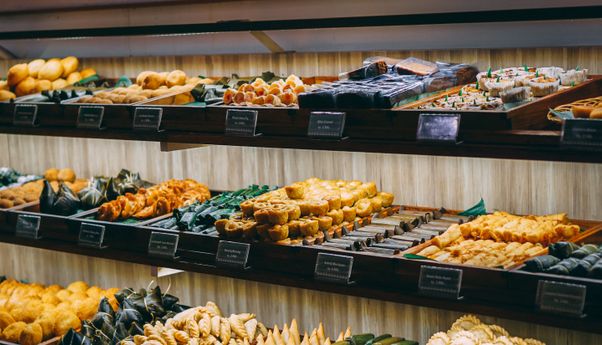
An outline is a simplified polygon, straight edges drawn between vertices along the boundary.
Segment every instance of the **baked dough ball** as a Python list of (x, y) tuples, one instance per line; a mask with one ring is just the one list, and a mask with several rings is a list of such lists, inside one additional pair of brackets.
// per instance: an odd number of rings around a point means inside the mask
[(27, 325), (20, 335), (19, 342), (20, 345), (36, 345), (43, 341), (43, 329), (38, 323), (32, 323)]
[(62, 290), (61, 290), (56, 293), (56, 297), (60, 299), (61, 301), (65, 301), (69, 299), (69, 298), (72, 293), (70, 290), (64, 289)]
[(169, 72), (161, 72), (157, 74), (159, 74), (160, 82), (161, 86), (162, 86), (166, 85), (166, 81), (169, 74)]
[(73, 72), (69, 74), (66, 80), (68, 84), (72, 85), (78, 82), (82, 79), (81, 74), (78, 72)]
[[(49, 181), (54, 181), (58, 180), (58, 178), (59, 170), (55, 168), (51, 168), (47, 170), (46, 170), (44, 174), (44, 179), (48, 180)], [(55, 293), (61, 290), (60, 288), (59, 290), (55, 291)]]
[(589, 114), (590, 118), (598, 119), (602, 119), (602, 107), (601, 109), (600, 107), (595, 109)]
[(65, 79), (59, 78), (61, 79), (57, 79), (52, 82), (52, 86), (53, 90), (59, 90), (65, 88), (69, 85)]
[(184, 72), (180, 70), (174, 70), (167, 75), (166, 82), (166, 86), (170, 87), (178, 85), (185, 85), (186, 83), (187, 76), (186, 76), (185, 72)]
[(48, 80), (37, 80), (36, 83), (36, 92), (40, 92), (45, 91), (52, 90), (52, 82), (51, 82)]
[[(64, 169), (62, 169), (59, 171), (57, 176), (59, 181), (69, 182), (73, 182), (76, 180), (76, 176), (73, 170), (68, 168)], [(79, 281), (81, 282), (77, 282), (71, 283), (67, 289), (73, 291), (83, 291), (87, 290), (88, 287), (86, 283)], [(74, 286), (80, 286), (78, 287), (84, 290), (75, 290), (71, 287)]]
[(11, 324), (15, 322), (14, 318), (7, 312), (5, 311), (0, 311), (0, 330), (4, 329)]
[(144, 71), (139, 73), (136, 79), (136, 84), (140, 86), (144, 85), (143, 84), (144, 79), (150, 74), (156, 72), (150, 71)]
[(161, 75), (160, 77), (159, 73), (153, 72), (149, 72), (146, 76), (142, 81), (142, 85), (143, 89), (149, 89), (153, 90), (159, 88), (162, 84)]
[(68, 77), (69, 75), (77, 70), (79, 66), (79, 62), (77, 58), (73, 56), (69, 56), (64, 58), (60, 61), (63, 68), (63, 72), (61, 76), (64, 78)]
[(84, 79), (97, 74), (97, 72), (92, 68), (86, 68), (81, 71), (80, 72), (81, 78)]
[(50, 59), (41, 67), (38, 73), (38, 79), (44, 79), (54, 81), (61, 77), (63, 73), (64, 69), (62, 63), (61, 65), (61, 60), (57, 59)]
[(51, 318), (47, 316), (39, 318), (35, 322), (40, 325), (42, 329), (43, 339), (43, 340), (47, 340), (53, 337), (54, 337), (54, 320)]
[(28, 63), (29, 76), (36, 78), (38, 77), (39, 70), (44, 66), (45, 62), (45, 60), (41, 59), (37, 59), (32, 61)]
[(17, 97), (18, 97), (34, 93), (36, 92), (37, 84), (35, 79), (31, 77), (28, 76), (17, 85), (15, 89), (15, 93)]
[(6, 80), (0, 80), (0, 90), (4, 90), (9, 91), (10, 89)]
[(91, 319), (95, 315), (97, 311), (98, 306), (97, 299), (93, 298), (82, 299), (74, 300), (72, 304), (74, 310), (75, 310), (77, 317), (81, 320)]
[(9, 91), (5, 90), (0, 90), (0, 102), (5, 101), (16, 98), (16, 95), (13, 93)]
[(55, 320), (54, 329), (54, 333), (58, 336), (63, 335), (69, 331), (72, 328), (76, 330), (79, 330), (81, 326), (81, 322), (79, 318), (78, 318), (76, 314), (70, 311), (59, 311)]
[(25, 322), (20, 321), (18, 322), (13, 323), (5, 328), (2, 333), (2, 338), (8, 342), (17, 343), (20, 341), (20, 337), (23, 330), (25, 329), (27, 325)]
[(24, 63), (22, 64), (18, 64), (13, 66), (8, 70), (7, 81), (7, 85), (11, 87), (15, 86), (28, 77), (29, 75), (28, 65)]

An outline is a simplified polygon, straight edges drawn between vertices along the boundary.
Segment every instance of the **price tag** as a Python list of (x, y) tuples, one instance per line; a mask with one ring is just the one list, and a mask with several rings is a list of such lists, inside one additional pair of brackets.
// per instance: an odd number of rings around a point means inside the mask
[(256, 129), (258, 114), (258, 110), (234, 109), (228, 109), (226, 115), (225, 132), (227, 135), (244, 136), (257, 136)]
[(161, 126), (162, 114), (163, 109), (158, 107), (136, 107), (135, 110), (134, 117), (133, 128), (137, 130), (154, 130), (159, 131)]
[(307, 136), (317, 138), (342, 139), (345, 126), (346, 113), (342, 112), (311, 112), (310, 114), (308, 130)]
[(343, 284), (350, 284), (350, 280), (353, 264), (353, 257), (349, 256), (324, 253), (318, 253), (314, 274), (315, 279), (318, 280)]
[(179, 235), (175, 234), (155, 232), (151, 232), (148, 248), (148, 255), (150, 256), (174, 258), (177, 250), (179, 239)]
[(446, 268), (440, 267), (423, 265), (420, 270), (419, 283), (418, 289), (421, 294), (436, 297), (450, 299), (460, 299), (461, 284), (463, 271), (459, 269)]
[(461, 117), (460, 114), (420, 114), (419, 116), (417, 132), (416, 136), (418, 141), (445, 142), (449, 142), (456, 143), (458, 139), (458, 135), (460, 126), (460, 121)]
[(99, 248), (103, 248), (104, 237), (105, 233), (105, 226), (101, 225), (86, 223), (81, 223), (80, 230), (78, 240), (78, 245)]
[(80, 106), (78, 111), (77, 126), (79, 128), (88, 128), (99, 129), (102, 127), (102, 123), (104, 114), (104, 106)]
[(40, 216), (30, 215), (20, 214), (22, 215), (18, 215), (15, 234), (18, 237), (26, 238), (31, 239), (40, 239), (39, 233), (40, 223)]
[(602, 120), (594, 119), (568, 119), (563, 122), (561, 137), (561, 144), (566, 145), (593, 146), (602, 146)]
[(583, 312), (585, 303), (587, 287), (585, 285), (564, 283), (544, 280), (540, 280), (538, 283), (538, 287), (536, 299), (536, 303), (539, 307), (540, 310), (548, 312), (569, 315), (579, 317), (584, 317)]
[(244, 269), (247, 267), (247, 263), (250, 250), (250, 243), (244, 243), (221, 240), (220, 239), (216, 256), (216, 264), (219, 266), (235, 267), (237, 268)]
[(38, 109), (37, 105), (33, 104), (15, 104), (13, 118), (13, 125), (30, 126), (36, 126), (37, 113)]

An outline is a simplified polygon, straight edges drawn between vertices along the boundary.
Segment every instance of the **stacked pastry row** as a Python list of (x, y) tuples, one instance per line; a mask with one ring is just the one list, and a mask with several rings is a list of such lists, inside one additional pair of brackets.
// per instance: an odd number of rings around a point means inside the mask
[(360, 181), (328, 180), (323, 180), (316, 178), (311, 178), (264, 194), (255, 198), (244, 201), (240, 204), (241, 212), (233, 215), (228, 219), (218, 220), (215, 224), (218, 233), (224, 236), (232, 238), (242, 237), (250, 239), (256, 238), (286, 244), (296, 244), (304, 240), (312, 243), (318, 237), (324, 238), (324, 232), (331, 234), (335, 232), (337, 227), (341, 227), (361, 218), (370, 216), (373, 212), (377, 212), (393, 203), (394, 197), (391, 193), (378, 192), (374, 182), (364, 183)]
[(54, 58), (46, 61), (42, 59), (37, 59), (27, 63), (18, 64), (13, 66), (9, 69), (6, 82), (0, 81), (0, 101), (35, 93), (51, 90), (59, 90), (67, 87), (96, 74), (94, 69), (88, 68), (78, 71), (79, 65), (79, 61), (76, 57), (70, 56), (62, 59)]
[(496, 212), (490, 215), (481, 216), (470, 222), (450, 226), (448, 230), (433, 239), (431, 245), (421, 250), (416, 254), (441, 262), (489, 267), (510, 267), (534, 256), (542, 254), (546, 246), (552, 243), (573, 238), (580, 232), (580, 227), (569, 222), (566, 214), (560, 214), (544, 216), (518, 216), (503, 212)]
[(297, 95), (310, 89), (310, 85), (305, 85), (301, 79), (295, 75), (291, 75), (285, 80), (281, 79), (268, 83), (261, 78), (257, 78), (251, 83), (245, 83), (241, 85), (236, 89), (231, 88), (226, 90), (223, 97), (223, 101), (226, 105), (249, 106), (265, 106), (274, 107), (295, 106), (298, 104)]
[(66, 289), (58, 285), (45, 286), (38, 284), (28, 284), (9, 279), (0, 283), (0, 339), (10, 342), (26, 345), (33, 345), (57, 336), (61, 336), (71, 329), (80, 329), (82, 321), (93, 317), (96, 312), (101, 298), (107, 298), (113, 308), (117, 308), (117, 302), (114, 295), (118, 290), (114, 289), (104, 290), (95, 286), (89, 286), (85, 283), (80, 281), (72, 283)]

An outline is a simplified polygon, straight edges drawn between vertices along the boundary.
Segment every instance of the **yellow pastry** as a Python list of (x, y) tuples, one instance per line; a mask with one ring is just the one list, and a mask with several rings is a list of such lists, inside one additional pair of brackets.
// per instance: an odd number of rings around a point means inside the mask
[(55, 90), (59, 90), (68, 87), (69, 85), (65, 79), (60, 78), (55, 80), (52, 83), (52, 89)]
[(85, 79), (89, 77), (97, 74), (97, 73), (94, 69), (90, 68), (86, 68), (81, 71), (80, 70), (80, 75), (82, 79)]
[(43, 79), (51, 81), (55, 81), (62, 76), (64, 69), (62, 63), (61, 65), (61, 60), (57, 59), (49, 59), (39, 70), (38, 75), (38, 79)]
[(37, 84), (35, 79), (31, 77), (26, 77), (25, 79), (20, 82), (19, 83), (15, 88), (15, 95), (18, 97), (34, 93), (36, 92)]
[(76, 71), (77, 72), (73, 72), (68, 75), (66, 80), (68, 84), (72, 85), (80, 81), (82, 78), (80, 73)]
[(62, 66), (63, 70), (61, 77), (66, 78), (71, 74), (77, 70), (79, 66), (79, 61), (76, 57), (72, 56), (70, 56), (62, 59), (60, 62)]
[(24, 63), (23, 64), (19, 64), (12, 66), (8, 71), (7, 80), (7, 84), (10, 88), (11, 87), (15, 86), (28, 77), (29, 75), (28, 65)]
[(29, 76), (33, 77), (34, 78), (38, 78), (38, 73), (45, 63), (45, 60), (41, 59), (37, 59), (30, 62), (29, 62), (28, 66)]

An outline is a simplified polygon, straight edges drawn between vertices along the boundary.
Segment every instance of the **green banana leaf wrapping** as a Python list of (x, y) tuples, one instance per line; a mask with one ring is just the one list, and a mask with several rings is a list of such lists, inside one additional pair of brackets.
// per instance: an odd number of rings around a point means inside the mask
[(39, 203), (40, 211), (43, 213), (52, 213), (51, 210), (52, 210), (57, 197), (56, 193), (53, 189), (50, 183), (46, 180), (44, 180), (44, 184), (42, 192), (40, 196)]
[(56, 199), (55, 199), (51, 209), (46, 212), (49, 213), (58, 215), (67, 216), (75, 214), (80, 208), (81, 203), (77, 195), (65, 184), (61, 183), (59, 186), (59, 190), (56, 194)]

